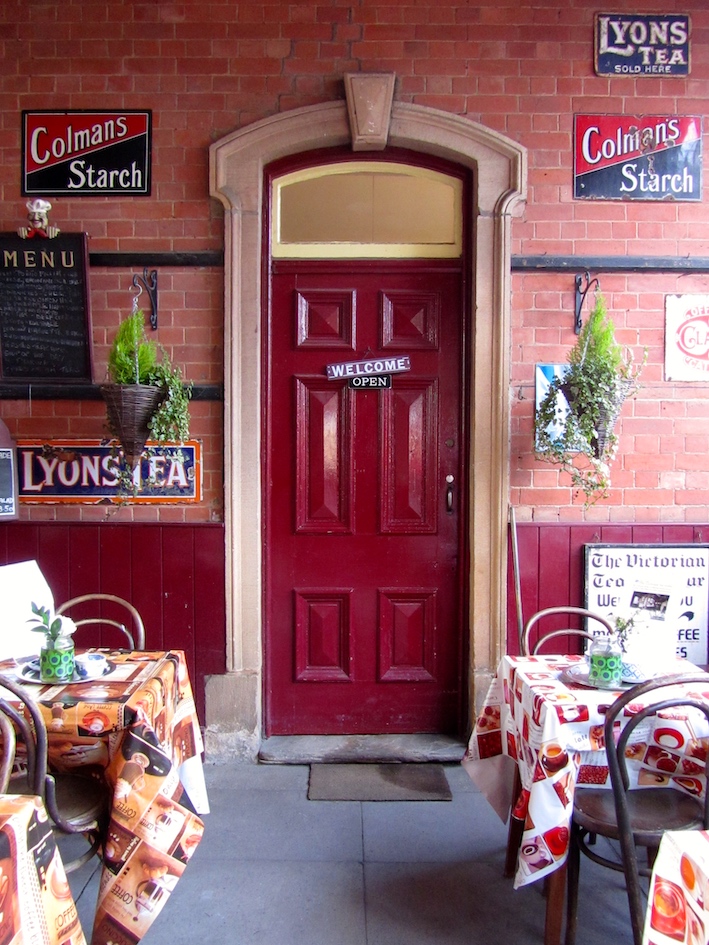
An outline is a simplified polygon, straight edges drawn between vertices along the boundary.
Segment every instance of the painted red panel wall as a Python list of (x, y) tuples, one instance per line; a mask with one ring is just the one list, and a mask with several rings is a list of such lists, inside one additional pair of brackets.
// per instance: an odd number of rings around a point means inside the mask
[[(221, 524), (131, 524), (43, 523), (15, 522), (0, 524), (0, 565), (30, 559), (37, 560), (58, 604), (72, 597), (91, 592), (112, 593), (131, 601), (141, 613), (146, 629), (146, 647), (158, 649), (177, 648), (185, 651), (200, 719), (204, 723), (204, 680), (207, 675), (225, 673), (226, 667), (224, 528)], [(117, 641), (100, 639), (108, 646)]]
[[(599, 543), (637, 544), (660, 543), (700, 543), (709, 539), (709, 526), (700, 524), (580, 525), (557, 524), (517, 523), (517, 536), (521, 597), (522, 625), (538, 611), (550, 607), (570, 605), (584, 606), (584, 545)], [(507, 652), (514, 654), (519, 653), (518, 629), (519, 619), (516, 601), (513, 560), (510, 540), (508, 579)], [(553, 616), (542, 627), (549, 630), (572, 625), (568, 618)]]

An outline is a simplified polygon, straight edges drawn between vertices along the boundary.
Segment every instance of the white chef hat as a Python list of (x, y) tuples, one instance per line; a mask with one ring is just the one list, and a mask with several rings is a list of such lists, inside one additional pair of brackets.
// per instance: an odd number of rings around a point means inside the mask
[(47, 213), (51, 208), (51, 203), (43, 198), (36, 198), (25, 203), (27, 208), (31, 213)]

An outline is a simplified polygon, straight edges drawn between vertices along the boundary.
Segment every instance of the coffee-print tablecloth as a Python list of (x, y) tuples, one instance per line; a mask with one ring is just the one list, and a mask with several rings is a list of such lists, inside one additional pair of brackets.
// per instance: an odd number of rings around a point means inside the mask
[(1, 795), (0, 800), (0, 945), (85, 945), (85, 939), (63, 865), (41, 798), (21, 795)]
[[(610, 786), (603, 734), (605, 712), (619, 691), (595, 689), (583, 684), (585, 661), (581, 656), (550, 656), (524, 657), (504, 656), (477, 719), (462, 765), (490, 800), (494, 800), (495, 782), (488, 777), (487, 762), (505, 755), (517, 762), (522, 788), (512, 815), (525, 821), (514, 884), (516, 888), (537, 880), (558, 869), (567, 859), (575, 785)], [(704, 718), (695, 719), (675, 710), (669, 710), (639, 725), (628, 748), (631, 786), (660, 787), (670, 783), (691, 794), (702, 797), (705, 787), (705, 769), (709, 736)], [(667, 671), (701, 673), (695, 666), (679, 660)], [(709, 699), (709, 674), (705, 690), (693, 686), (692, 692)], [(626, 711), (632, 714), (632, 703)]]
[(643, 945), (705, 945), (709, 936), (709, 832), (691, 831), (668, 831), (664, 834), (654, 866), (648, 900), (643, 940)]
[(48, 727), (50, 768), (55, 771), (85, 769), (106, 778), (114, 791), (91, 945), (134, 945), (142, 938), (167, 901), (202, 837), (204, 826), (199, 815), (209, 811), (201, 758), (202, 740), (183, 651), (102, 651), (108, 659), (107, 673), (102, 678), (52, 687), (37, 683), (28, 664), (0, 661), (0, 674), (14, 674), (40, 707)]

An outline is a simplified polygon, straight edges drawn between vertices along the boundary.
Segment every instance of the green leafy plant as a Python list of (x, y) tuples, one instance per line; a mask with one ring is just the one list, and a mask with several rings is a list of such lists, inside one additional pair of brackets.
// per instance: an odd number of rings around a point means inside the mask
[(161, 444), (168, 442), (183, 442), (189, 439), (190, 431), (189, 403), (192, 392), (192, 383), (184, 384), (180, 368), (171, 364), (167, 356), (163, 352), (163, 360), (157, 363), (151, 374), (153, 384), (164, 390), (165, 395), (149, 424), (151, 438)]
[(615, 635), (621, 647), (623, 653), (627, 653), (627, 645), (628, 639), (632, 632), (635, 626), (635, 615), (632, 615), (629, 619), (621, 616), (617, 616), (613, 618), (615, 629)]
[[(625, 400), (636, 392), (639, 386), (638, 379), (646, 358), (645, 354), (642, 364), (635, 364), (631, 353), (616, 343), (613, 322), (607, 317), (605, 299), (597, 292), (594, 307), (568, 357), (568, 366), (563, 376), (554, 378), (535, 416), (536, 452), (539, 459), (558, 464), (570, 475), (573, 487), (583, 492), (587, 505), (607, 496), (610, 485), (610, 465), (617, 453), (618, 441), (614, 428)], [(560, 401), (568, 406), (565, 416), (560, 418)]]
[(108, 364), (108, 374), (112, 383), (124, 385), (137, 384), (153, 384), (152, 380), (157, 364), (157, 345), (146, 338), (144, 312), (138, 310), (120, 322), (109, 353)]
[(149, 420), (149, 429), (151, 438), (161, 444), (168, 442), (183, 442), (188, 439), (190, 422), (189, 407), (193, 385), (183, 383), (182, 370), (172, 365), (165, 349), (146, 337), (145, 330), (145, 318), (141, 309), (125, 318), (120, 324), (113, 341), (108, 360), (108, 375), (112, 383), (122, 385), (147, 385), (157, 387), (163, 391), (163, 396), (158, 407)]
[(53, 616), (50, 609), (32, 602), (31, 607), (34, 617), (29, 619), (28, 623), (34, 624), (29, 628), (33, 631), (42, 632), (50, 640), (54, 642), (60, 637), (67, 637), (72, 635), (77, 628), (75, 623), (71, 618), (63, 616)]

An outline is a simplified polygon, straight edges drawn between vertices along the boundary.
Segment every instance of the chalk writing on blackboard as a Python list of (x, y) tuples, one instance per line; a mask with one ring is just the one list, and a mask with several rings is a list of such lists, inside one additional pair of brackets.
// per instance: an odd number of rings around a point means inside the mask
[(52, 239), (22, 239), (16, 234), (0, 234), (0, 376), (3, 381), (91, 382), (91, 357), (88, 279), (88, 258), (85, 233), (63, 233)]

